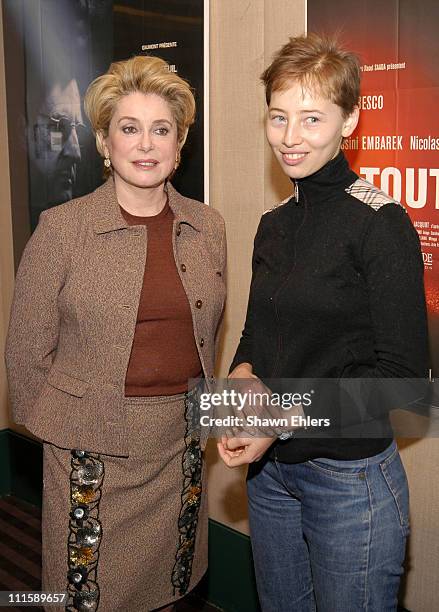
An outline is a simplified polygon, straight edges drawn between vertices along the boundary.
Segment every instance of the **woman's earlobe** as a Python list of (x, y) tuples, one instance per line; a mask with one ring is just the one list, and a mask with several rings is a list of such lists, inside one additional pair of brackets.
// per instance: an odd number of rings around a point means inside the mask
[(359, 117), (359, 108), (357, 105), (346, 119), (343, 128), (342, 132), (342, 136), (345, 138), (350, 136), (358, 125)]

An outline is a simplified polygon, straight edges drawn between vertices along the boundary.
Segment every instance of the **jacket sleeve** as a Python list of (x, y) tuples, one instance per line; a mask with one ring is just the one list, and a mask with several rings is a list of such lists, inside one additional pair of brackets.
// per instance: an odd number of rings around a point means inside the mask
[(227, 280), (227, 241), (225, 225), (224, 221), (222, 219), (221, 234), (221, 242), (220, 255), (221, 267), (222, 277), (225, 284)]
[(254, 246), (252, 258), (252, 277), (250, 287), (247, 310), (245, 324), (238, 347), (229, 370), (230, 373), (235, 367), (241, 363), (248, 363), (252, 364), (253, 360), (253, 342), (254, 318), (254, 281), (256, 269), (258, 264), (257, 255), (257, 250), (258, 244), (263, 232), (264, 216), (263, 216), (260, 221), (254, 241)]
[(381, 208), (374, 217), (364, 238), (363, 245), (363, 266), (368, 289), (370, 314), (373, 328), (376, 358), (376, 367), (361, 372), (361, 376), (376, 377), (401, 377), (414, 378), (427, 376), (428, 366), (428, 337), (426, 308), (423, 276), (424, 268), (418, 235), (404, 209), (397, 204), (388, 204)]
[(373, 333), (375, 364), (370, 366), (361, 363), (361, 358), (357, 365), (350, 368), (348, 377), (340, 379), (341, 391), (348, 400), (348, 405), (354, 400), (357, 410), (365, 420), (387, 418), (388, 410), (406, 406), (422, 398), (428, 390), (427, 380), (429, 363), (427, 319), (423, 277), (424, 269), (419, 239), (407, 213), (401, 206), (391, 203), (384, 206), (374, 215), (365, 233), (362, 248), (362, 267), (368, 290), (369, 309)]
[(17, 273), (6, 344), (6, 365), (13, 419), (18, 423), (24, 423), (27, 407), (33, 404), (39, 395), (56, 353), (59, 333), (59, 316), (57, 300), (65, 278), (65, 263), (60, 234), (53, 226), (53, 211), (42, 212), (38, 225), (25, 248)]
[[(223, 219), (221, 217), (221, 226), (220, 230), (221, 234), (221, 241), (219, 255), (220, 266), (221, 276), (227, 288), (227, 242), (225, 224)], [(221, 335), (222, 322), (224, 317), (224, 311), (225, 305), (224, 305), (222, 314), (219, 321), (215, 334), (215, 358), (217, 358), (219, 353), (219, 347)]]

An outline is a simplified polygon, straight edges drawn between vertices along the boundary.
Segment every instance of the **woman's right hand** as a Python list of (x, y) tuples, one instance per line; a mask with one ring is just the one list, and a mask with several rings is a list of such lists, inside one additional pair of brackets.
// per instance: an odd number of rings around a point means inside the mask
[[(267, 432), (265, 432), (267, 437), (259, 437), (261, 434), (257, 429), (252, 432), (253, 428), (245, 428), (244, 432), (241, 428), (232, 427), (228, 435), (223, 435), (217, 444), (218, 451), (225, 464), (229, 467), (235, 467), (257, 461), (264, 455), (266, 451), (276, 438), (271, 438)], [(252, 379), (259, 382), (254, 383), (250, 383), (250, 389), (243, 388), (242, 391), (249, 391), (255, 393), (262, 393), (270, 395), (272, 393), (253, 372), (252, 363), (244, 362), (237, 365), (227, 378), (232, 379), (236, 379), (247, 380)], [(254, 406), (249, 408), (245, 407), (240, 414), (245, 420), (245, 416), (248, 408), (251, 415), (258, 409)], [(259, 407), (265, 412), (265, 407)], [(240, 384), (238, 383), (238, 390), (240, 390)], [(256, 437), (248, 437), (249, 434), (254, 436)]]
[(247, 379), (252, 378), (257, 379), (258, 377), (253, 373), (252, 364), (246, 362), (237, 365), (234, 369), (229, 375), (228, 378), (243, 379)]

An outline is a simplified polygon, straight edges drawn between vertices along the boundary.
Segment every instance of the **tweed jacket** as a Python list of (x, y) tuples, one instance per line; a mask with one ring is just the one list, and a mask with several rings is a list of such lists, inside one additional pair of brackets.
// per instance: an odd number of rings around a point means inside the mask
[[(93, 193), (42, 212), (38, 226), (26, 247), (18, 270), (6, 346), (6, 359), (13, 418), (38, 437), (63, 448), (77, 448), (110, 455), (125, 456), (129, 454), (129, 433), (123, 409), (125, 379), (135, 328), (147, 250), (146, 225), (128, 226), (119, 209), (113, 182), (112, 177)], [(173, 249), (177, 268), (191, 308), (195, 338), (208, 389), (213, 383), (216, 338), (225, 300), (226, 245), (224, 223), (219, 213), (211, 208), (181, 195), (168, 183), (169, 204), (174, 214)]]

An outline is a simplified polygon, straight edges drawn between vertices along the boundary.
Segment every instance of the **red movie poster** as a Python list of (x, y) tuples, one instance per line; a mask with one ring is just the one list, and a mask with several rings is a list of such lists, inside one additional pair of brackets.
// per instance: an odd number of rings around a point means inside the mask
[(364, 0), (360, 2), (341, 0), (329, 3), (325, 0), (308, 0), (307, 31), (337, 35), (341, 42), (360, 56), (362, 73), (361, 120), (356, 132), (345, 142), (345, 152), (354, 170), (361, 176), (386, 192), (405, 206), (420, 236), (425, 268), (425, 281), (428, 309), (433, 374), (439, 375), (439, 118), (437, 110), (439, 106), (439, 38), (436, 33), (439, 20), (439, 4), (434, 0), (415, 2), (408, 0)]

